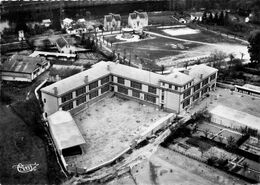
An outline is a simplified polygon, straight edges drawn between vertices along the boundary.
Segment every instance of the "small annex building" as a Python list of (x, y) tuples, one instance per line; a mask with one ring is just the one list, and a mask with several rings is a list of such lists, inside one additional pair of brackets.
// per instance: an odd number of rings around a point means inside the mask
[(31, 82), (45, 71), (50, 67), (50, 62), (44, 58), (40, 57), (33, 57), (21, 55), (14, 55), (4, 62), (1, 71), (1, 76), (2, 80), (9, 81), (16, 81)]
[(48, 120), (50, 132), (56, 146), (59, 154), (65, 157), (73, 155), (82, 154), (81, 145), (85, 144), (85, 141), (79, 130), (79, 129), (74, 120), (69, 112), (65, 111), (58, 111), (48, 117)]
[(76, 51), (76, 47), (71, 45), (70, 44), (64, 37), (61, 37), (56, 40), (56, 45), (60, 53), (70, 54), (74, 54)]
[(260, 133), (260, 118), (250, 114), (227, 107), (222, 105), (219, 105), (210, 111), (211, 115), (211, 121), (214, 123), (218, 124), (235, 129), (240, 129), (246, 127), (251, 128), (249, 129), (257, 130), (258, 133)]

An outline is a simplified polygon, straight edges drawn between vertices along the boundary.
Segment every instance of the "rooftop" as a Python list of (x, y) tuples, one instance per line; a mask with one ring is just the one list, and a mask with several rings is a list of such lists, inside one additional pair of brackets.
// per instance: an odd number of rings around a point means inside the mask
[(213, 114), (226, 119), (234, 121), (254, 129), (260, 130), (260, 118), (244, 112), (234, 109), (222, 105), (218, 105), (218, 106), (211, 110), (210, 112)]
[(56, 144), (58, 148), (60, 150), (83, 144), (85, 143), (85, 141), (78, 128), (74, 120), (69, 112), (63, 111), (58, 111), (48, 117), (49, 126), (50, 128)]
[(132, 19), (136, 19), (138, 15), (140, 17), (138, 18), (144, 19), (148, 16), (146, 12), (142, 12), (134, 11), (134, 12), (129, 14), (131, 18)]
[[(97, 79), (107, 75), (112, 74), (128, 78), (133, 80), (140, 81), (144, 83), (155, 85), (159, 86), (159, 81), (167, 81), (167, 82), (179, 85), (183, 85), (193, 80), (193, 77), (180, 72), (176, 71), (169, 75), (163, 75), (144, 70), (132, 67), (125, 65), (112, 62), (106, 62), (102, 61), (94, 65), (90, 69), (74, 75), (50, 85), (41, 89), (41, 91), (49, 93), (54, 95), (54, 88), (56, 87), (58, 92), (57, 96), (61, 95), (69, 91), (82, 86), (86, 83), (85, 79), (87, 75), (88, 84), (89, 83)], [(194, 69), (203, 69), (205, 68), (211, 71), (207, 66), (203, 65), (202, 67), (198, 67)], [(216, 69), (213, 70), (216, 71)]]
[(68, 44), (68, 43), (65, 39), (64, 37), (61, 37), (56, 40), (56, 44), (61, 48), (62, 48)]
[(196, 65), (189, 67), (188, 68), (189, 72), (189, 76), (193, 78), (194, 78), (194, 83), (196, 83), (200, 81), (201, 81), (201, 76), (202, 74), (202, 78), (206, 78), (205, 77), (210, 75), (218, 71), (216, 70), (218, 69), (210, 67), (204, 64), (199, 64), (201, 65)]
[(247, 84), (243, 85), (244, 88), (248, 88), (248, 89), (260, 92), (260, 86), (257, 86), (249, 84)]
[(3, 67), (2, 71), (18, 72), (23, 73), (31, 73), (40, 66), (42, 66), (45, 62), (46, 64), (46, 60), (42, 58), (36, 57), (32, 57), (20, 55), (13, 55), (13, 56), (8, 59), (10, 60), (8, 60), (3, 63)]

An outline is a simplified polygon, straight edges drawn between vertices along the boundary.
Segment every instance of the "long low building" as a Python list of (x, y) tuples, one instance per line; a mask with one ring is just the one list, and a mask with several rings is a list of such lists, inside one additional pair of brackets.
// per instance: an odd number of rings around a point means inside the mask
[(31, 82), (45, 71), (50, 67), (50, 63), (49, 61), (39, 57), (32, 57), (20, 55), (14, 55), (2, 64), (4, 65), (3, 66), (1, 70), (1, 76), (2, 80), (9, 81), (16, 81)]
[(174, 71), (168, 75), (163, 75), (116, 63), (103, 61), (93, 65), (90, 69), (74, 75), (50, 85), (41, 89), (42, 99), (44, 106), (44, 112), (45, 118), (59, 110), (70, 111), (77, 111), (89, 104), (90, 104), (104, 97), (109, 93), (114, 93), (119, 96), (155, 106), (170, 112), (180, 113), (182, 111), (188, 108), (202, 97), (208, 92), (216, 87), (217, 69), (207, 66), (203, 64), (194, 66), (183, 70), (182, 72), (178, 71)]
[(238, 129), (238, 130), (242, 128), (247, 127), (257, 131), (259, 134), (260, 132), (260, 118), (241, 111), (236, 110), (222, 105), (219, 105), (210, 111), (211, 115), (211, 121), (214, 123), (226, 126), (226, 127), (230, 127), (234, 129)]

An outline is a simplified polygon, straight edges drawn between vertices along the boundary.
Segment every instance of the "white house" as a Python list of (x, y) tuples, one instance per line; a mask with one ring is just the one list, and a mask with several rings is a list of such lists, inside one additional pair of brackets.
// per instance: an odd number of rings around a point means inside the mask
[(121, 26), (121, 18), (120, 14), (116, 14), (110, 13), (109, 15), (105, 15), (104, 18), (104, 29), (108, 30), (107, 31), (111, 30), (115, 30), (120, 28)]
[(134, 11), (134, 12), (129, 14), (128, 21), (128, 25), (135, 30), (141, 30), (144, 28), (142, 27), (148, 26), (148, 14), (146, 12), (142, 12)]
[(100, 62), (93, 65), (90, 69), (74, 75), (50, 85), (41, 89), (42, 99), (44, 106), (44, 112), (45, 118), (59, 110), (70, 111), (78, 111), (86, 106), (86, 104), (90, 104), (103, 98), (107, 95), (112, 93), (116, 95), (160, 108), (170, 112), (174, 112), (179, 113), (193, 105), (193, 103), (205, 96), (209, 91), (215, 89), (217, 76), (217, 69), (207, 66), (203, 64), (194, 66), (184, 70), (183, 72), (175, 71), (168, 75), (163, 75), (124, 65), (111, 62)]
[(204, 12), (192, 12), (190, 15), (190, 20), (193, 21), (202, 21), (203, 13)]
[(75, 46), (70, 45), (67, 40), (63, 37), (61, 37), (56, 40), (56, 45), (60, 53), (71, 54), (77, 53), (76, 52), (77, 50)]
[(13, 55), (13, 56), (8, 59), (8, 60), (4, 62), (1, 70), (1, 74), (2, 80), (9, 81), (16, 81), (31, 82), (50, 67), (50, 62), (44, 59), (45, 58), (36, 57), (32, 57), (20, 55)]
[(42, 25), (46, 26), (44, 27), (49, 27), (51, 24), (52, 23), (50, 19), (45, 19), (43, 20), (42, 21)]
[(68, 18), (66, 18), (62, 20), (61, 28), (62, 26), (62, 28), (66, 28), (70, 26), (72, 24), (73, 20)]

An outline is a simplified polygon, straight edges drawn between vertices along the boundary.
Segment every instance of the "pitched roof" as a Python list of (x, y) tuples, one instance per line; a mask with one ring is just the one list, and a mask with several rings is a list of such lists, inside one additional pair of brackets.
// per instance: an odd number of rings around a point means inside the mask
[(112, 15), (106, 15), (105, 18), (107, 22), (111, 22), (112, 20)]
[(132, 19), (136, 19), (137, 17), (138, 15), (140, 19), (145, 19), (147, 17), (147, 13), (146, 12), (142, 12), (134, 11), (134, 12), (129, 14), (131, 18)]
[(3, 67), (2, 71), (16, 72), (25, 73), (31, 73), (40, 66), (47, 62), (42, 58), (35, 57), (31, 57), (20, 55), (13, 55), (11, 58), (3, 63)]
[(64, 37), (61, 37), (56, 40), (56, 44), (61, 48), (62, 48), (68, 44), (68, 43), (65, 39)]
[(54, 140), (57, 146), (60, 150), (83, 144), (85, 143), (85, 141), (78, 128), (70, 113), (65, 111), (58, 111), (48, 117), (49, 126)]
[(114, 17), (116, 21), (120, 21), (121, 20), (121, 16), (118, 14), (113, 14)]

